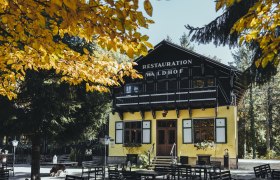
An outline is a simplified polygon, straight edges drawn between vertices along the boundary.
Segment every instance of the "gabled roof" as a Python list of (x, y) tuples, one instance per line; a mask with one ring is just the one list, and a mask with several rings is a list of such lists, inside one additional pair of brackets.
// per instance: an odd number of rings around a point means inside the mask
[(163, 46), (169, 46), (179, 50), (183, 52), (185, 52), (196, 57), (212, 64), (222, 68), (226, 69), (230, 71), (233, 71), (239, 75), (243, 74), (242, 73), (242, 72), (233, 67), (226, 65), (210, 58), (185, 48), (178, 45), (165, 40), (163, 40), (154, 47), (154, 49), (149, 50), (149, 51), (147, 56), (141, 56), (136, 59), (135, 58), (135, 62), (139, 63), (141, 61), (151, 54), (152, 54), (158, 51), (159, 48)]

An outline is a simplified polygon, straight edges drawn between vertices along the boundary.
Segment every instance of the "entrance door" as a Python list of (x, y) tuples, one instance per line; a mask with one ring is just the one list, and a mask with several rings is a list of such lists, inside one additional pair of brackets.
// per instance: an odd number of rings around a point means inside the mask
[(158, 120), (157, 123), (157, 156), (170, 156), (170, 154), (173, 144), (177, 142), (177, 125), (176, 120)]

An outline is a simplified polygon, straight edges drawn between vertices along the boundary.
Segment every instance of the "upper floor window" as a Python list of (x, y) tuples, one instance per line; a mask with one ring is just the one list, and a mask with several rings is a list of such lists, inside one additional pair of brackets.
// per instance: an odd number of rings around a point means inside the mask
[(200, 88), (204, 87), (204, 80), (200, 79), (193, 79), (193, 88)]
[(125, 87), (125, 94), (130, 94), (139, 93), (140, 92), (140, 88), (139, 84), (127, 84)]
[(206, 79), (206, 86), (208, 86), (206, 87), (215, 86), (215, 83), (214, 78), (210, 78)]
[(193, 88), (199, 88), (208, 87), (215, 86), (215, 82), (214, 78), (204, 78), (206, 79), (202, 78), (198, 79), (200, 78), (196, 79), (194, 79), (192, 80), (192, 84)]

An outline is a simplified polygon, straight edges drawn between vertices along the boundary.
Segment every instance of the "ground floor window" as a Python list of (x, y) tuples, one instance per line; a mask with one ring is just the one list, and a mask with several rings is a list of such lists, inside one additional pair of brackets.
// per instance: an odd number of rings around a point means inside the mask
[(194, 121), (193, 119), (194, 127), (194, 143), (197, 143), (205, 141), (214, 141), (214, 119), (195, 119)]
[(129, 146), (131, 146), (143, 144), (150, 144), (151, 142), (151, 120), (144, 120), (142, 121), (126, 121), (128, 122), (121, 121), (117, 121), (115, 124), (115, 143), (118, 144), (123, 144)]
[(183, 143), (198, 143), (202, 142), (207, 141), (211, 142), (212, 141), (216, 143), (226, 143), (227, 141), (227, 130), (226, 119), (224, 118), (220, 118), (214, 119), (208, 118), (210, 119), (189, 119), (183, 120)]
[(124, 122), (124, 143), (126, 144), (135, 143), (140, 144), (141, 142), (142, 136), (141, 121), (137, 122)]

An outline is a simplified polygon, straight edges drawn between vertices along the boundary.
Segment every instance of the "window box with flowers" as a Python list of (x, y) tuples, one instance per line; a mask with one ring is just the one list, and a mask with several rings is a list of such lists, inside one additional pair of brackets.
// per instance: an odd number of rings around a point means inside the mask
[(214, 148), (214, 141), (210, 141), (204, 140), (204, 141), (193, 144), (195, 145), (193, 146), (197, 148), (197, 150), (205, 150), (209, 148), (212, 148), (210, 149)]

